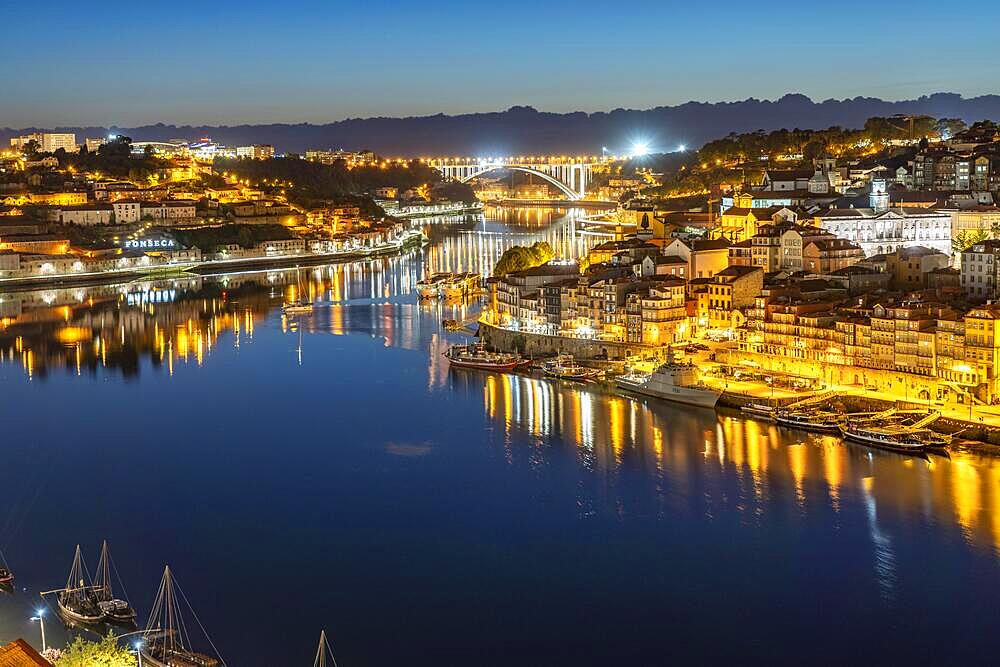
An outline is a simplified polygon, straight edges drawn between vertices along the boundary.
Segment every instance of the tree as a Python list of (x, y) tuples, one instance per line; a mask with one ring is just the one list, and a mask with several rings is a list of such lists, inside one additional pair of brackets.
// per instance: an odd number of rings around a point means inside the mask
[(537, 242), (531, 246), (527, 247), (521, 246), (514, 246), (505, 251), (495, 266), (493, 272), (494, 276), (501, 277), (509, 273), (542, 265), (554, 258), (555, 254), (548, 242)]
[(40, 145), (38, 141), (34, 139), (31, 139), (22, 146), (22, 153), (31, 160), (35, 159), (40, 149)]
[(952, 247), (954, 252), (960, 253), (972, 246), (985, 240), (990, 237), (991, 231), (984, 228), (961, 230), (954, 235), (952, 239)]
[(942, 118), (937, 121), (936, 129), (939, 136), (943, 139), (948, 139), (967, 129), (967, 125), (963, 120), (956, 118)]
[(54, 663), (54, 667), (134, 667), (137, 663), (136, 657), (127, 649), (119, 645), (114, 633), (110, 632), (98, 642), (88, 641), (78, 635), (62, 652), (60, 656)]

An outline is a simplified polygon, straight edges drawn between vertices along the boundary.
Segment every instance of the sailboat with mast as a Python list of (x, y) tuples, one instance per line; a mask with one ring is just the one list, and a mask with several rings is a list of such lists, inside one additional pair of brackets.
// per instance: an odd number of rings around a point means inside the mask
[(289, 315), (305, 315), (312, 314), (314, 307), (312, 302), (304, 295), (300, 279), (300, 269), (296, 266), (296, 294), (298, 298), (295, 302), (284, 304), (282, 308), (284, 314)]
[(226, 667), (223, 659), (193, 651), (181, 609), (181, 599), (191, 612), (213, 650), (218, 655), (217, 651), (183, 593), (175, 581), (168, 564), (165, 569), (147, 625), (143, 633), (145, 640), (141, 653), (141, 664), (148, 667)]
[(333, 652), (326, 635), (325, 629), (320, 634), (319, 644), (316, 655), (314, 659), (313, 667), (328, 667), (328, 653), (329, 655), (329, 664), (333, 667), (337, 667), (336, 659), (333, 656)]
[(92, 586), (87, 584), (87, 575), (80, 548), (77, 544), (74, 558), (65, 588), (56, 592), (57, 605), (61, 616), (69, 622), (87, 625), (99, 624), (105, 620), (105, 615), (100, 606)]
[(100, 610), (105, 614), (105, 620), (111, 623), (133, 627), (135, 626), (137, 614), (127, 600), (116, 598), (112, 588), (111, 574), (112, 562), (106, 539), (103, 543), (93, 588)]

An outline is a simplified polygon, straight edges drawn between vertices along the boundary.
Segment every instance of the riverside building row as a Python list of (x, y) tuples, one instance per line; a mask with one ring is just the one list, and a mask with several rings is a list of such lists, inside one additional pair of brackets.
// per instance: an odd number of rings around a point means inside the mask
[(829, 386), (873, 390), (899, 399), (967, 405), (996, 402), (1000, 394), (1000, 305), (993, 305), (1000, 279), (1000, 241), (985, 241), (960, 254), (957, 268), (951, 255), (931, 246), (913, 245), (867, 255), (861, 245), (778, 210), (743, 242), (688, 237), (657, 239), (644, 231), (596, 245), (582, 264), (555, 262), (490, 280), (491, 302), (484, 319), (493, 324), (528, 333), (634, 343), (650, 355), (663, 356), (664, 346), (704, 338), (727, 342), (716, 350), (716, 361), (745, 372), (811, 378)]

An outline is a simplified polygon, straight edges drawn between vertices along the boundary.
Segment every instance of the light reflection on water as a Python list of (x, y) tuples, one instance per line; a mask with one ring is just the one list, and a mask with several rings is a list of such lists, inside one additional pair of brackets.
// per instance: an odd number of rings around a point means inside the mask
[(969, 543), (1000, 551), (1000, 458), (961, 450), (924, 460), (843, 443), (837, 437), (812, 435), (748, 419), (732, 411), (687, 410), (660, 403), (613, 395), (598, 389), (518, 375), (492, 375), (455, 371), (456, 381), (474, 387), (481, 382), (485, 411), (509, 435), (513, 430), (532, 436), (535, 442), (553, 437), (574, 444), (579, 465), (591, 471), (613, 472), (625, 465), (638, 465), (655, 478), (665, 474), (675, 482), (693, 475), (722, 474), (735, 476), (739, 491), (737, 497), (705, 496), (707, 505), (727, 504), (743, 515), (761, 515), (770, 505), (790, 501), (804, 514), (821, 505), (838, 514), (844, 493), (863, 498), (874, 541), (882, 546), (884, 539), (878, 534), (876, 507), (886, 505), (898, 512), (916, 512), (930, 522), (956, 523)]
[[(642, 624), (683, 609), (681, 639), (706, 651), (725, 634), (746, 651), (774, 628), (794, 625), (809, 605), (843, 606), (838, 620), (855, 638), (894, 615), (897, 641), (934, 612), (968, 628), (983, 620), (976, 592), (995, 594), (1000, 566), (1000, 458), (965, 452), (920, 461), (721, 413), (614, 395), (604, 388), (523, 376), (450, 370), (440, 353), (465, 336), (443, 331), (441, 319), (474, 319), (477, 302), (418, 303), (411, 286), (425, 271), (485, 269), (511, 244), (546, 238), (566, 256), (580, 251), (566, 220), (552, 224), (549, 212), (519, 211), (456, 224), (426, 226), (433, 245), (404, 255), (351, 264), (4, 294), (0, 309), (0, 389), (17, 414), (0, 407), (7, 458), (25, 468), (7, 469), (0, 490), (0, 548), (14, 558), (29, 592), (0, 602), (0, 641), (37, 632), (22, 619), (38, 588), (59, 580), (73, 544), (117, 530), (116, 552), (132, 592), (169, 558), (179, 558), (200, 614), (232, 664), (258, 664), (245, 649), (245, 614), (283, 606), (292, 595), (301, 613), (269, 618), (282, 642), (263, 648), (273, 664), (308, 661), (314, 627), (339, 627), (338, 644), (354, 664), (397, 664), (416, 653), (443, 663), (476, 663), (481, 647), (504, 637), (494, 654), (532, 664), (581, 664), (620, 657), (620, 643), (598, 641), (607, 635), (629, 637), (636, 664), (656, 664), (669, 623)], [(88, 467), (109, 473), (114, 498), (68, 523), (63, 514), (81, 501), (66, 483)], [(819, 622), (789, 633), (789, 655), (808, 655), (825, 630)], [(313, 316), (290, 320), (279, 309), (301, 292), (316, 304)], [(282, 586), (245, 590), (263, 563), (282, 570)], [(399, 647), (388, 646), (376, 619), (398, 618)], [(967, 607), (936, 602), (923, 588), (959, 593)], [(170, 473), (193, 477), (193, 491), (171, 487)], [(937, 572), (953, 565), (954, 558), (968, 581)], [(566, 657), (567, 645), (582, 646), (583, 655)], [(57, 430), (65, 413), (78, 422)], [(711, 659), (680, 651), (687, 662)], [(719, 620), (742, 614), (735, 628)]]

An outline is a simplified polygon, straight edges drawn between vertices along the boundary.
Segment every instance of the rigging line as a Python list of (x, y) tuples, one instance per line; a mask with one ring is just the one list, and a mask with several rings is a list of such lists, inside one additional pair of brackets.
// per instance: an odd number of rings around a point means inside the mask
[(108, 552), (108, 560), (117, 580), (120, 587), (121, 592), (123, 600), (127, 601), (129, 600), (128, 595), (115, 563), (113, 559), (110, 554), (110, 549)]
[(161, 612), (163, 601), (163, 596), (164, 582), (161, 578), (161, 580), (148, 622), (147, 621), (146, 633), (148, 634), (155, 630), (162, 629), (160, 625), (161, 619)]
[[(182, 635), (184, 646), (190, 650), (194, 651), (194, 645), (191, 640), (190, 633), (187, 627), (185, 617), (182, 613), (182, 609), (180, 605), (180, 601), (176, 598), (175, 593), (172, 591), (172, 598), (175, 610), (173, 615), (178, 619), (179, 626), (182, 630)], [(175, 592), (179, 590), (172, 574), (171, 584), (172, 588)]]
[(338, 667), (335, 657), (333, 649), (328, 637), (324, 631), (323, 635), (329, 655), (330, 659), (332, 662), (333, 667)]
[(188, 607), (209, 643), (217, 656), (224, 667), (226, 667), (226, 663), (211, 638), (208, 634), (201, 622), (200, 619), (188, 600), (182, 588), (175, 581), (176, 587), (181, 596)]

